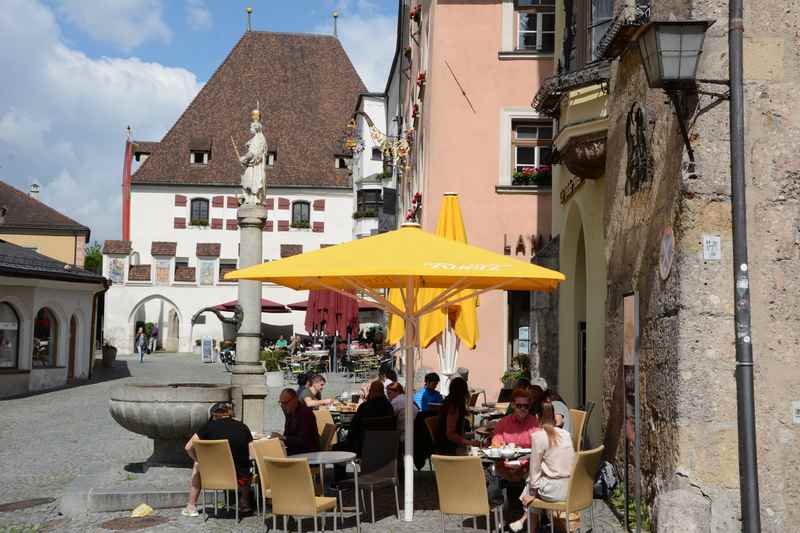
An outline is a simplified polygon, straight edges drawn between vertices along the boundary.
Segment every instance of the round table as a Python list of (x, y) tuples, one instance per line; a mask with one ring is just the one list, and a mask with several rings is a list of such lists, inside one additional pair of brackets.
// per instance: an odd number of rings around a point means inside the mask
[(324, 482), (324, 471), (326, 465), (350, 463), (353, 467), (354, 479), (356, 526), (356, 530), (360, 532), (360, 505), (359, 500), (358, 469), (356, 463), (357, 457), (355, 453), (343, 451), (321, 451), (317, 452), (308, 452), (291, 455), (290, 458), (294, 459), (305, 458), (311, 466), (320, 466), (320, 482), (324, 496), (325, 485)]

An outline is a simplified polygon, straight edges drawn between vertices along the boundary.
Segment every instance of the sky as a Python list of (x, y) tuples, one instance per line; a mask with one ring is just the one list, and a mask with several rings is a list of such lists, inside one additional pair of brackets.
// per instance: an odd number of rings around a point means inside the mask
[(121, 178), (126, 127), (130, 125), (137, 140), (160, 140), (247, 29), (245, 7), (253, 6), (252, 25), (254, 30), (294, 32), (333, 33), (332, 11), (339, 11), (339, 38), (369, 91), (383, 92), (395, 44), (397, 0), (0, 0), (0, 167), (0, 179), (26, 192), (34, 182), (41, 184), (40, 200), (92, 229), (92, 240), (121, 239)]

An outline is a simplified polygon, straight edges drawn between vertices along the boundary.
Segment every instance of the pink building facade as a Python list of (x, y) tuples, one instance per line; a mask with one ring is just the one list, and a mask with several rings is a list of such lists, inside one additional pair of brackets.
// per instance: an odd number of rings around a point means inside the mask
[[(417, 219), (426, 231), (434, 231), (444, 192), (458, 192), (469, 243), (530, 261), (538, 244), (551, 236), (551, 195), (548, 168), (553, 131), (552, 121), (531, 108), (531, 89), (554, 72), (554, 5), (544, 0), (483, 2), (463, 1), (401, 1), (396, 58), (387, 87), (387, 118), (411, 143), (407, 160), (397, 168), (401, 219), (406, 215)], [(501, 386), (501, 377), (516, 356), (525, 356), (530, 315), (530, 294), (495, 292), (481, 297), (479, 311), (480, 338), (476, 350), (462, 348), (457, 365), (470, 369), (470, 385), (486, 389), (488, 399), (493, 399)], [(439, 369), (437, 351), (428, 348), (423, 355), (423, 367)], [(413, 197), (421, 194), (421, 210), (411, 215)], [(529, 175), (513, 177), (525, 167)]]

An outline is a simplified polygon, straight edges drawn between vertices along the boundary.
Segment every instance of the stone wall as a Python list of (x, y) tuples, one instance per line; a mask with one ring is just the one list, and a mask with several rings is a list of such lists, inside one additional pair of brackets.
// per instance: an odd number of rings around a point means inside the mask
[[(604, 414), (609, 422), (605, 443), (616, 446), (622, 431), (619, 388), (622, 346), (622, 295), (633, 288), (640, 292), (643, 445), (642, 464), (647, 502), (693, 498), (710, 531), (734, 531), (740, 528), (733, 305), (731, 208), (730, 196), (728, 104), (702, 95), (689, 122), (697, 164), (694, 172), (686, 172), (686, 157), (674, 114), (662, 91), (648, 90), (636, 49), (631, 49), (614, 64), (609, 97), (609, 130), (605, 208), (609, 290)], [(800, 12), (777, 0), (745, 4), (745, 126), (749, 253), (760, 487), (763, 531), (793, 530), (800, 521), (800, 480), (794, 473), (800, 471), (800, 426), (792, 424), (791, 401), (800, 399), (800, 365), (796, 364), (800, 333), (800, 185), (800, 116), (797, 112), (800, 99)], [(727, 78), (727, 2), (709, 1), (656, 3), (655, 19), (672, 15), (719, 19), (708, 33), (699, 78)], [(647, 131), (654, 164), (651, 183), (633, 196), (624, 195), (627, 148), (625, 126), (627, 114), (634, 101), (643, 105), (647, 113)], [(663, 281), (658, 273), (661, 235), (671, 225), (675, 236), (675, 253), (669, 277)], [(704, 233), (721, 236), (722, 261), (704, 261), (701, 247)], [(655, 509), (659, 531), (671, 531), (681, 506), (665, 504)], [(717, 91), (725, 87), (706, 86)]]

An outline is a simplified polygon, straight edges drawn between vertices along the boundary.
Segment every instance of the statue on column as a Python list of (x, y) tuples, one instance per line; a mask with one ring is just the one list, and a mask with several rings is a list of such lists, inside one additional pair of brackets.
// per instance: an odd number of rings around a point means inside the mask
[(252, 121), (250, 127), (250, 131), (253, 135), (246, 143), (247, 153), (238, 157), (244, 170), (241, 179), (242, 193), (244, 198), (243, 205), (263, 205), (266, 191), (266, 176), (265, 171), (267, 160), (267, 142), (262, 130), (261, 112), (257, 109), (252, 111), (251, 116)]

